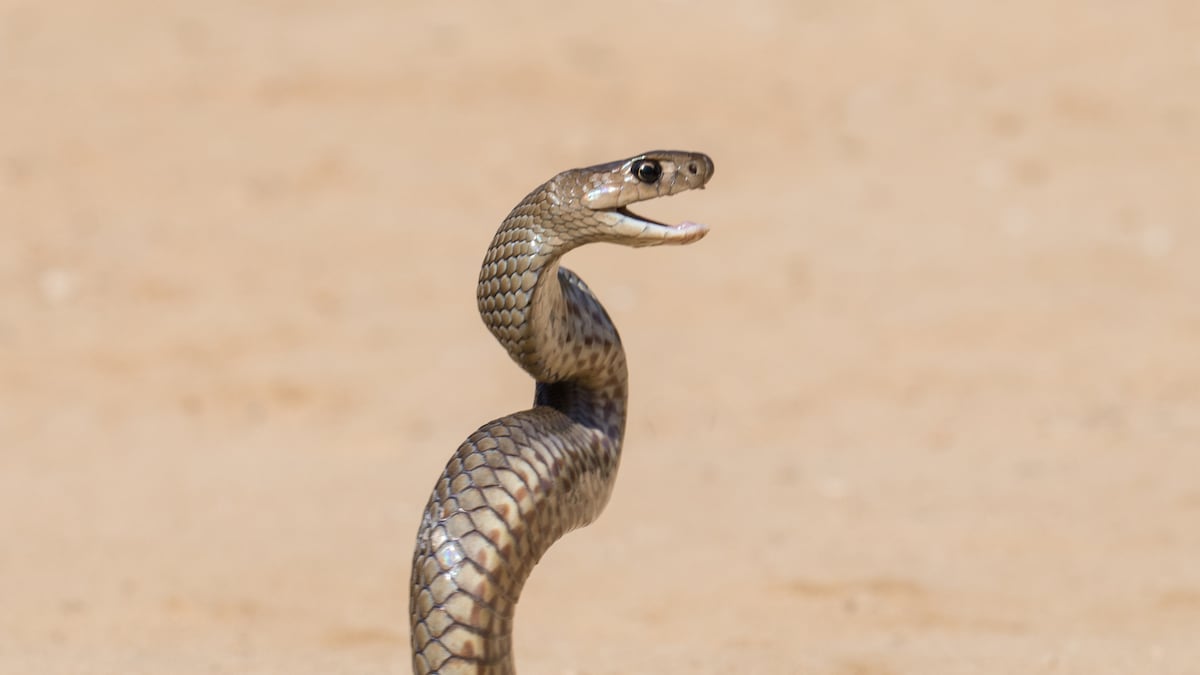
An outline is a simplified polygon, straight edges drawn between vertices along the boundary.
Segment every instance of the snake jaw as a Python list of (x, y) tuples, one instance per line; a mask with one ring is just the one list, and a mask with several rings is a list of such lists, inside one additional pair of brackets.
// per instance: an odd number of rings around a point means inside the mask
[(676, 244), (680, 245), (694, 242), (704, 237), (709, 229), (707, 225), (691, 221), (684, 221), (675, 225), (665, 224), (633, 213), (623, 206), (615, 209), (599, 212), (608, 215), (617, 216), (609, 221), (610, 226), (618, 238), (617, 242), (635, 246), (648, 246), (664, 244)]

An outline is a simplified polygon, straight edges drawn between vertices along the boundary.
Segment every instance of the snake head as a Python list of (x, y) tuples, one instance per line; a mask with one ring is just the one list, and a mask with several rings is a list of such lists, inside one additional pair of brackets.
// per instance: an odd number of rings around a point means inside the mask
[(631, 158), (564, 173), (560, 178), (569, 176), (576, 182), (574, 190), (581, 194), (578, 204), (591, 213), (592, 219), (602, 225), (601, 239), (631, 246), (649, 246), (663, 244), (687, 244), (702, 238), (709, 231), (706, 225), (689, 221), (673, 225), (664, 224), (635, 214), (628, 210), (628, 205), (693, 189), (703, 188), (712, 175), (714, 168), (711, 158), (702, 153), (660, 150), (648, 152)]

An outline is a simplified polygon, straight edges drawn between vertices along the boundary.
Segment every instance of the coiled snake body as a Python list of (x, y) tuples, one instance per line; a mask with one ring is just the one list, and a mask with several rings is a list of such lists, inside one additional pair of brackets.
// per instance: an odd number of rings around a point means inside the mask
[(435, 485), (418, 530), (412, 570), (410, 608), (414, 673), (513, 674), (512, 627), (515, 605), (530, 571), (553, 542), (567, 532), (594, 521), (609, 499), (619, 461), (626, 418), (627, 378), (625, 357), (616, 329), (598, 300), (575, 274), (559, 266), (559, 258), (572, 248), (595, 241), (635, 246), (690, 243), (706, 235), (707, 227), (692, 222), (668, 226), (630, 213), (626, 205), (705, 186), (714, 171), (711, 159), (700, 153), (655, 150), (626, 160), (563, 172), (528, 194), (503, 221), (487, 252), (477, 286), (478, 307), (487, 327), (514, 360), (536, 380), (534, 407), (484, 424), (458, 448)]

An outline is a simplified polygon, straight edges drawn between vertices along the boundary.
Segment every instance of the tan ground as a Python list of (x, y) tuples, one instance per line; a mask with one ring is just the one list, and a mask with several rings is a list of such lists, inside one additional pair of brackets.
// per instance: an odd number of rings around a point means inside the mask
[(657, 217), (708, 221), (711, 237), (689, 249), (579, 251), (569, 262), (607, 302), (628, 346), (634, 383), (626, 456), (612, 505), (599, 523), (560, 542), (534, 574), (518, 614), (518, 659), (523, 673), (1082, 674), (1200, 673), (1200, 5), (1194, 2), (791, 2), (489, 3), (141, 2), (5, 3), (0, 11), (0, 666), (3, 674), (406, 673), (408, 562), (419, 510), (448, 454), (478, 423), (527, 405), (532, 387), (484, 331), (472, 306), (475, 271), (495, 225), (525, 192), (557, 171), (661, 146), (706, 150), (718, 166), (710, 189), (642, 209)]

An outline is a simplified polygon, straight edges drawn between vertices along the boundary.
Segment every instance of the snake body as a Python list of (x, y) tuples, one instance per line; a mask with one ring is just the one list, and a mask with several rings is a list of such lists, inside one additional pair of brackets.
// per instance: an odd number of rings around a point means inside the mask
[(624, 160), (560, 173), (527, 195), (504, 220), (488, 248), (477, 286), (478, 308), (487, 327), (515, 361), (536, 380), (534, 407), (484, 424), (458, 448), (435, 485), (418, 530), (412, 569), (410, 607), (413, 670), (419, 675), (460, 673), (499, 675), (513, 673), (512, 629), (515, 606), (528, 575), (549, 546), (566, 532), (594, 521), (609, 499), (619, 462), (627, 409), (627, 364), (617, 331), (601, 304), (578, 276), (558, 264), (562, 254), (591, 241), (636, 246), (691, 243), (706, 235), (707, 227), (693, 222), (669, 226), (629, 213), (626, 205), (705, 186), (714, 171), (711, 159), (697, 152), (653, 151)]

